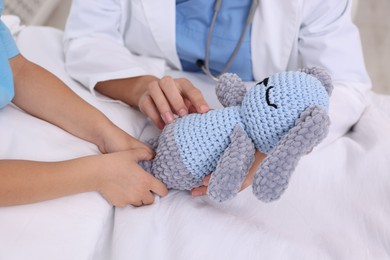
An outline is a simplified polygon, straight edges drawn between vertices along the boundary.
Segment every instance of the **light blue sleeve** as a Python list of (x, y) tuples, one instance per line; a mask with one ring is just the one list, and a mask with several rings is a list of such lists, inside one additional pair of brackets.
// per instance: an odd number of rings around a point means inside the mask
[(14, 95), (14, 84), (12, 71), (9, 64), (9, 59), (19, 54), (19, 51), (13, 39), (11, 34), (6, 26), (0, 21), (0, 109), (6, 106), (13, 99)]
[(13, 38), (9, 30), (4, 23), (0, 20), (0, 46), (1, 50), (0, 50), (3, 54), (5, 51), (5, 55), (7, 58), (11, 58), (19, 54), (19, 51)]

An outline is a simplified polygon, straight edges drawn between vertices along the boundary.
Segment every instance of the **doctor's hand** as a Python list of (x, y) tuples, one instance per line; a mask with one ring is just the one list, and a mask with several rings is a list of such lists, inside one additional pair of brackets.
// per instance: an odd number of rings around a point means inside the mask
[[(255, 159), (252, 165), (249, 170), (247, 175), (241, 187), (240, 191), (244, 190), (246, 188), (252, 184), (254, 177), (255, 174), (259, 166), (266, 156), (267, 155), (256, 150), (255, 157)], [(203, 185), (199, 187), (192, 189), (192, 196), (202, 196), (207, 195), (207, 190), (209, 182), (211, 175), (207, 175), (203, 180)]]
[(96, 89), (103, 94), (113, 98), (118, 99), (132, 106), (138, 107), (141, 111), (149, 117), (158, 128), (162, 129), (167, 124), (173, 122), (175, 114), (181, 117), (193, 112), (204, 113), (208, 111), (209, 107), (201, 92), (188, 80), (184, 78), (173, 78), (167, 75), (161, 79), (148, 75), (131, 78), (113, 80), (100, 82), (96, 85)]
[(200, 90), (193, 86), (189, 80), (182, 78), (178, 78), (176, 79), (169, 76), (166, 76), (160, 79), (150, 76), (142, 76), (139, 80), (143, 81), (143, 86), (140, 86), (135, 99), (133, 103), (137, 102), (139, 109), (151, 119), (158, 128), (162, 129), (164, 125), (173, 122), (175, 114), (181, 117), (193, 112), (203, 113), (207, 112), (209, 108)]

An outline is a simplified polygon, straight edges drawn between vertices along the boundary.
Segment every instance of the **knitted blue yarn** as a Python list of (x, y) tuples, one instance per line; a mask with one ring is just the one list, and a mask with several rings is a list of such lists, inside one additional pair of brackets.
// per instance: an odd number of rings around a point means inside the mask
[(218, 161), (230, 143), (230, 136), (236, 124), (241, 122), (239, 107), (230, 107), (223, 109), (217, 109), (204, 114), (191, 114), (176, 121), (175, 130), (175, 137), (182, 160), (187, 169), (195, 176), (193, 177), (202, 178), (214, 171)]
[(215, 88), (219, 101), (227, 108), (212, 110), (204, 114), (192, 114), (175, 120), (175, 122), (166, 126), (158, 138), (149, 142), (156, 150), (156, 157), (151, 161), (141, 161), (140, 165), (171, 188), (182, 190), (190, 190), (201, 185), (204, 177), (208, 174), (212, 174), (208, 190), (208, 194), (211, 199), (220, 202), (225, 201), (235, 196), (239, 190), (251, 164), (254, 158), (255, 148), (267, 154), (254, 175), (253, 191), (257, 198), (267, 202), (274, 200), (280, 197), (288, 185), (289, 180), (300, 158), (324, 139), (329, 130), (330, 120), (327, 113), (329, 98), (333, 87), (330, 76), (323, 70), (319, 68), (306, 68), (296, 72), (283, 72), (275, 74), (254, 86), (249, 91), (235, 74), (223, 74)]
[[(241, 116), (248, 135), (253, 141), (256, 148), (265, 153), (268, 153), (288, 130), (292, 127), (299, 116), (307, 107), (313, 104), (318, 104), (328, 111), (328, 95), (325, 89), (317, 78), (302, 72), (285, 72), (272, 75), (269, 79), (266, 87), (264, 83), (255, 85), (246, 95), (241, 106)], [(267, 104), (266, 97), (267, 88), (268, 90), (269, 103), (278, 106), (276, 108)]]
[[(328, 110), (328, 95), (325, 89), (317, 78), (302, 72), (281, 72), (270, 77), (267, 83), (258, 84), (249, 90), (246, 94), (241, 105), (214, 110), (204, 114), (192, 114), (176, 121), (174, 132), (181, 159), (188, 170), (197, 178), (202, 178), (206, 175), (213, 172), (219, 160), (230, 143), (230, 136), (235, 126), (240, 124), (254, 143), (256, 148), (265, 153), (269, 152), (276, 144), (294, 125), (300, 114), (310, 105), (317, 104)], [(266, 90), (268, 89), (268, 105)], [(273, 107), (272, 103), (278, 107)]]

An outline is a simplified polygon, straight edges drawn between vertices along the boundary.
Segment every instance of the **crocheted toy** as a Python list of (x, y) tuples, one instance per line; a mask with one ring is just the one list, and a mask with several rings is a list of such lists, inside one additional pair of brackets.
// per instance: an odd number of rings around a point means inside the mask
[(178, 118), (172, 123), (166, 126), (159, 137), (149, 142), (156, 151), (156, 157), (151, 161), (140, 161), (141, 166), (163, 182), (170, 188), (182, 190), (190, 190), (201, 185), (204, 177), (211, 173), (208, 189), (208, 194), (211, 199), (220, 202), (233, 198), (239, 191), (241, 186), (254, 159), (255, 148), (267, 155), (258, 168), (254, 176), (253, 186), (253, 192), (258, 199), (267, 202), (278, 199), (287, 187), (289, 179), (301, 157), (312, 150), (327, 134), (330, 122), (327, 112), (330, 94), (333, 88), (330, 77), (324, 70), (317, 68), (310, 68), (292, 72), (283, 72), (275, 74), (258, 83), (248, 91), (238, 76), (234, 74), (226, 73), (220, 79), (216, 87), (216, 93), (220, 102), (225, 108), (212, 110), (204, 114), (190, 114), (182, 118)]

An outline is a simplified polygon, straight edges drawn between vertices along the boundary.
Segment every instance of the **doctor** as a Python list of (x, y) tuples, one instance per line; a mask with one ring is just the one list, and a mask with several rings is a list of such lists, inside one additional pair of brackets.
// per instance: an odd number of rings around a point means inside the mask
[[(364, 65), (359, 34), (351, 19), (351, 0), (289, 0), (257, 1), (245, 0), (241, 1), (227, 0), (222, 1), (196, 0), (99, 0), (74, 0), (66, 27), (64, 40), (67, 70), (71, 76), (85, 85), (93, 94), (97, 91), (112, 98), (120, 100), (143, 111), (159, 128), (173, 120), (173, 113), (183, 116), (189, 112), (189, 108), (201, 113), (206, 112), (208, 107), (200, 93), (187, 79), (176, 79), (163, 75), (167, 69), (190, 71), (198, 71), (214, 78), (225, 71), (234, 72), (244, 79), (250, 81), (259, 81), (276, 72), (314, 66), (323, 67), (329, 71), (333, 79), (335, 87), (330, 106), (331, 128), (327, 143), (346, 133), (359, 118), (366, 105), (366, 94), (371, 84)], [(204, 187), (196, 193), (204, 193)]]

